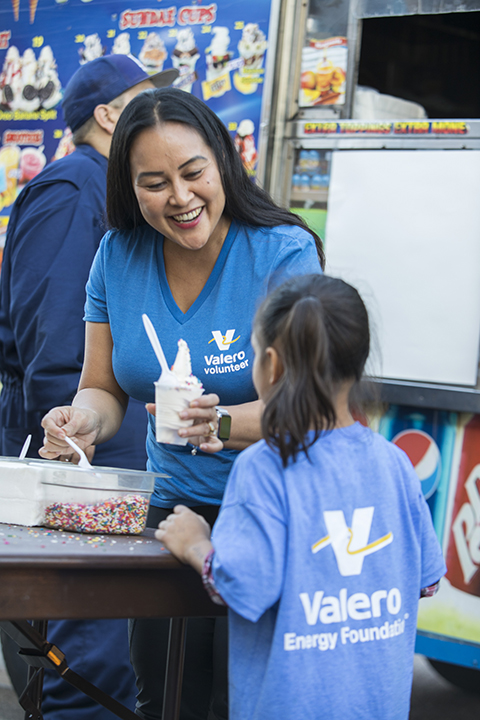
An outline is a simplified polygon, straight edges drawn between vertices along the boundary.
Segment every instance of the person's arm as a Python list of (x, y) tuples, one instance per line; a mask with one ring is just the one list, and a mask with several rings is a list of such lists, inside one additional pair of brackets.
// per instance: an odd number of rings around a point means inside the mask
[(44, 447), (39, 451), (41, 456), (48, 459), (70, 456), (73, 452), (64, 439), (65, 435), (74, 438), (83, 450), (110, 439), (119, 429), (128, 403), (128, 397), (118, 384), (113, 373), (112, 360), (113, 343), (109, 324), (86, 322), (86, 335), (85, 359), (78, 391), (71, 406), (55, 407), (42, 419), (42, 425), (45, 431)]
[(212, 563), (215, 551), (210, 540), (210, 527), (203, 517), (195, 513), (185, 506), (179, 505), (173, 509), (173, 513), (159, 524), (159, 528), (155, 533), (156, 539), (163, 543), (165, 547), (181, 561), (192, 566), (201, 576), (204, 587), (210, 597), (215, 604), (222, 605), (227, 605), (216, 588), (212, 570)]
[(161, 522), (154, 536), (181, 561), (190, 564), (201, 575), (205, 588), (214, 602), (221, 598), (221, 602), (252, 622), (256, 622), (261, 615), (279, 599), (283, 587), (288, 536), (285, 518), (286, 508), (280, 478), (283, 472), (279, 458), (266, 447), (256, 446), (238, 456), (231, 471), (221, 509), (210, 541), (210, 530), (206, 522), (186, 507), (176, 506), (174, 512)]
[(242, 450), (261, 439), (261, 421), (264, 405), (262, 401), (257, 400), (251, 402), (233, 406), (224, 406), (232, 418), (230, 440), (225, 443), (226, 448), (238, 450)]
[(102, 234), (92, 208), (88, 210), (83, 204), (81, 191), (70, 182), (57, 182), (52, 184), (33, 188), (27, 192), (19, 209), (14, 242), (11, 255), (10, 284), (10, 320), (23, 377), (24, 398), (27, 412), (43, 412), (55, 405), (71, 402), (76, 392), (82, 366), (84, 346), (83, 308), (85, 299), (85, 285), (93, 258)]
[(438, 592), (440, 580), (435, 583), (427, 587), (421, 589), (420, 594), (420, 598), (428, 597), (432, 597), (433, 596)]
[(211, 529), (204, 518), (183, 505), (177, 505), (169, 516), (159, 524), (159, 528), (155, 532), (155, 536), (178, 560), (193, 567), (202, 576), (205, 559), (213, 549), (210, 539)]
[(118, 431), (124, 416), (128, 403), (128, 396), (118, 384), (114, 375), (112, 363), (113, 342), (109, 323), (100, 323), (86, 322), (86, 333), (85, 358), (77, 394), (74, 399), (72, 406), (79, 408), (90, 409), (96, 412), (100, 419), (99, 433), (96, 439), (96, 445), (109, 439)]
[[(222, 444), (229, 449), (242, 450), (261, 439), (261, 417), (263, 410), (263, 403), (259, 400), (251, 402), (232, 406), (223, 406), (232, 417), (231, 426), (230, 439)], [(180, 414), (181, 419), (193, 419), (197, 421), (202, 418), (202, 414), (205, 415), (204, 409), (199, 407), (192, 407)], [(180, 435), (187, 438), (197, 444), (197, 439), (194, 434), (196, 432), (191, 428), (185, 428), (178, 431)], [(219, 403), (218, 399), (210, 410), (209, 418), (218, 433), (218, 420), (215, 408)], [(222, 448), (216, 448), (209, 451), (215, 451)], [(201, 450), (209, 450), (201, 446)], [(202, 396), (198, 402), (202, 401)]]
[[(220, 441), (216, 436), (218, 432), (218, 421), (216, 407), (219, 403), (219, 397), (214, 393), (200, 396), (197, 400), (192, 401), (191, 406), (179, 414), (182, 420), (193, 420), (195, 424), (187, 428), (180, 428), (178, 432), (180, 436), (187, 438), (190, 443), (199, 447), (202, 451), (212, 453), (217, 452), (225, 447), (229, 449), (242, 450), (261, 439), (261, 416), (263, 409), (263, 404), (260, 400), (233, 406), (222, 406), (228, 411), (232, 418), (230, 440), (225, 442)], [(148, 403), (146, 407), (151, 414), (155, 415), (155, 403)], [(210, 429), (209, 422), (215, 430), (215, 436), (209, 436)]]

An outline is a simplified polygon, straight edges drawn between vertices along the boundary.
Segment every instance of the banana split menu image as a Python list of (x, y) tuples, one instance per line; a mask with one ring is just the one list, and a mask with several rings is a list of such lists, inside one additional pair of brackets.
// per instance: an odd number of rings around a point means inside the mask
[(61, 102), (65, 86), (72, 75), (81, 65), (105, 54), (122, 53), (138, 59), (151, 75), (174, 66), (180, 74), (175, 83), (178, 87), (203, 99), (227, 126), (249, 174), (255, 177), (258, 159), (258, 142), (265, 74), (265, 63), (269, 45), (268, 32), (271, 0), (245, 0), (241, 3), (231, 0), (217, 4), (196, 0), (183, 4), (176, 0), (16, 0), (1, 0), (0, 16), (0, 229), (5, 229), (11, 206), (23, 185), (41, 171), (45, 165), (72, 151), (71, 134), (63, 121)]

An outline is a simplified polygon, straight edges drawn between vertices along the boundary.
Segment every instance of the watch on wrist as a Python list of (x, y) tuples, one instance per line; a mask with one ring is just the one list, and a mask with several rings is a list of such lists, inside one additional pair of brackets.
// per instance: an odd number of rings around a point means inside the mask
[(216, 410), (218, 422), (218, 430), (217, 435), (220, 440), (225, 441), (229, 440), (230, 436), (231, 426), (231, 417), (226, 409), (218, 406), (216, 406)]

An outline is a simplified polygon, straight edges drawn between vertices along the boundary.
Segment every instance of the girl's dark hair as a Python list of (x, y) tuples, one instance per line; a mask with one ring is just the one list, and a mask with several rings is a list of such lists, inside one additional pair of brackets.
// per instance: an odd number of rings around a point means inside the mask
[(227, 217), (255, 227), (264, 226), (295, 225), (303, 228), (313, 236), (322, 267), (324, 263), (323, 243), (317, 234), (310, 229), (300, 217), (276, 205), (270, 196), (249, 178), (227, 129), (215, 113), (204, 103), (194, 96), (176, 88), (151, 89), (139, 94), (128, 104), (121, 114), (113, 134), (109, 158), (107, 178), (107, 218), (110, 226), (122, 230), (127, 230), (146, 223), (141, 213), (133, 190), (129, 156), (134, 141), (142, 131), (164, 122), (182, 123), (196, 130), (214, 154), (219, 170), (226, 199), (224, 212)]
[[(259, 352), (263, 355), (267, 347), (276, 348), (283, 367), (283, 374), (267, 396), (262, 422), (262, 434), (268, 445), (278, 448), (284, 466), (302, 450), (308, 455), (308, 449), (318, 438), (322, 430), (332, 429), (336, 421), (334, 395), (343, 381), (360, 381), (369, 352), (370, 339), (368, 315), (364, 304), (356, 289), (340, 279), (317, 274), (296, 277), (287, 281), (265, 299), (257, 312), (254, 323), (254, 333)], [(313, 440), (308, 439), (308, 429), (315, 429)]]

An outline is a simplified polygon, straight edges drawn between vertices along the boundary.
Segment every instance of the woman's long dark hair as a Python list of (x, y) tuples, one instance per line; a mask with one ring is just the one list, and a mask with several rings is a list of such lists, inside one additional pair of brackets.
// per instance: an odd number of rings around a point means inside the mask
[(276, 205), (270, 196), (249, 178), (227, 129), (214, 112), (204, 103), (194, 96), (176, 88), (152, 89), (137, 95), (124, 109), (119, 119), (112, 138), (107, 175), (107, 218), (110, 226), (122, 230), (127, 230), (146, 223), (141, 213), (133, 190), (129, 157), (134, 140), (144, 130), (164, 122), (175, 122), (187, 125), (196, 130), (214, 154), (219, 170), (226, 199), (225, 216), (254, 227), (267, 226), (294, 225), (305, 229), (314, 238), (322, 268), (324, 264), (323, 244), (318, 235), (307, 226), (302, 218)]
[[(262, 420), (262, 434), (268, 445), (277, 447), (285, 467), (290, 457), (295, 460), (298, 451), (304, 451), (308, 455), (308, 449), (318, 438), (321, 432), (334, 427), (336, 420), (334, 396), (342, 382), (361, 378), (369, 352), (370, 339), (368, 315), (364, 303), (355, 288), (340, 279), (315, 274), (295, 277), (287, 281), (265, 299), (257, 312), (254, 323), (254, 333), (259, 352), (263, 354), (267, 347), (275, 347), (283, 367), (283, 373), (267, 398)], [(315, 431), (313, 439), (308, 437), (308, 432), (312, 427)]]

